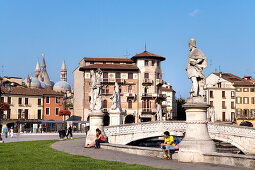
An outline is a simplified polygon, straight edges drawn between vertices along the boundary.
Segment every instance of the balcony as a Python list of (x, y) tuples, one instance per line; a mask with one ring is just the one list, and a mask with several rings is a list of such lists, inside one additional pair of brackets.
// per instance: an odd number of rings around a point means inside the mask
[(125, 80), (123, 79), (116, 78), (116, 82), (119, 84), (125, 84)]
[(143, 79), (142, 85), (147, 86), (149, 86), (153, 84), (153, 81), (151, 79), (145, 78), (147, 79)]
[(160, 94), (154, 93), (152, 96), (155, 98), (159, 98), (164, 99), (166, 98), (166, 94)]
[(132, 93), (128, 93), (127, 92), (126, 97), (131, 98), (135, 98), (136, 96), (136, 94), (131, 92)]
[(156, 109), (148, 108), (142, 108), (142, 114), (152, 114), (156, 113)]
[(150, 93), (143, 93), (142, 96), (142, 98), (153, 98), (152, 94)]

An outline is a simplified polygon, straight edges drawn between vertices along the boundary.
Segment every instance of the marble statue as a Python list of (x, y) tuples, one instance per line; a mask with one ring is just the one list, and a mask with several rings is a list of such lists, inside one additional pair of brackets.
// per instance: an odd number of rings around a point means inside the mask
[(188, 74), (188, 78), (191, 79), (192, 82), (191, 97), (199, 97), (197, 96), (204, 97), (205, 95), (205, 93), (203, 88), (205, 84), (205, 77), (203, 73), (203, 69), (207, 67), (207, 59), (205, 55), (204, 55), (202, 51), (196, 48), (196, 40), (194, 39), (190, 39), (189, 44), (189, 52), (190, 50), (188, 61), (186, 68), (186, 70)]
[(117, 82), (115, 82), (114, 92), (112, 98), (111, 96), (112, 103), (111, 110), (117, 110), (117, 109), (121, 110), (121, 104), (120, 91), (119, 86)]
[(214, 123), (215, 121), (215, 111), (216, 110), (212, 109), (210, 111), (211, 122)]
[(90, 97), (91, 95), (90, 102), (90, 110), (93, 111), (100, 111), (102, 108), (102, 71), (99, 69), (95, 70), (97, 71), (92, 70), (90, 71), (91, 75), (91, 86)]
[(157, 112), (156, 113), (157, 117), (157, 121), (162, 121), (162, 109), (161, 104), (157, 103), (156, 102)]

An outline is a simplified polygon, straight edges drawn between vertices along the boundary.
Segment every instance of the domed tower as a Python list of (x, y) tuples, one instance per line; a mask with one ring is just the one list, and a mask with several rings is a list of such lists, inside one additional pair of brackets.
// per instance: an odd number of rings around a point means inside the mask
[(61, 73), (60, 76), (60, 80), (63, 81), (67, 81), (67, 71), (64, 59), (63, 61), (60, 72)]
[(155, 121), (156, 119), (156, 103), (161, 103), (162, 99), (161, 91), (161, 87), (163, 82), (162, 80), (161, 61), (165, 61), (165, 58), (159, 55), (154, 54), (149, 52), (145, 50), (144, 52), (137, 54), (131, 58), (137, 65), (140, 71), (139, 74), (139, 90), (138, 94), (139, 98), (139, 107), (141, 111), (139, 114), (140, 114), (141, 121)]
[(40, 67), (39, 60), (37, 60), (37, 63), (35, 71), (35, 77), (38, 78), (40, 74), (41, 70)]

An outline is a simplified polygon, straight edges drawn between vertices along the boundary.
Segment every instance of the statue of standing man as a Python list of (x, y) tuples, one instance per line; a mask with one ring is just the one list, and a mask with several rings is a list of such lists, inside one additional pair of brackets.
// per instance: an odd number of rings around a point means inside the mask
[(204, 97), (205, 95), (204, 88), (203, 90), (205, 83), (205, 77), (203, 73), (203, 69), (207, 67), (207, 59), (205, 55), (204, 55), (202, 51), (196, 48), (196, 40), (194, 39), (190, 39), (189, 44), (189, 52), (190, 50), (188, 61), (186, 68), (186, 70), (188, 74), (188, 78), (191, 79), (193, 85), (190, 94), (191, 92), (191, 97), (200, 97), (198, 96)]

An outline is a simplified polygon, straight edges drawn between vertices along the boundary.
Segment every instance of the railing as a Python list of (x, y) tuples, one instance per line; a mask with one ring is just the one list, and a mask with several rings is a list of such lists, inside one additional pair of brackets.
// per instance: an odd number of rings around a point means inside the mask
[(146, 78), (145, 80), (144, 78), (142, 84), (144, 85), (147, 84), (145, 85), (149, 85), (153, 84), (153, 80)]
[(142, 113), (156, 113), (156, 109), (148, 108), (142, 108)]

